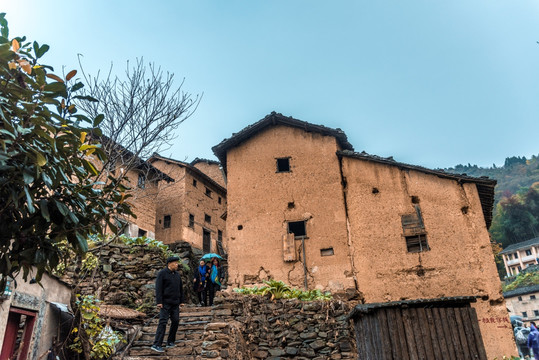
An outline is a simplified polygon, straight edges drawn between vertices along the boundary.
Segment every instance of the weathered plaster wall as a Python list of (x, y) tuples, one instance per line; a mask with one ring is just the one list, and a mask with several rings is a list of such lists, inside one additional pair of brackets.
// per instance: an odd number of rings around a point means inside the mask
[(211, 178), (220, 185), (226, 189), (226, 185), (221, 168), (218, 164), (201, 161), (196, 163), (193, 166), (200, 170)]
[[(182, 233), (185, 222), (183, 218), (185, 205), (185, 189), (186, 185), (185, 176), (185, 168), (177, 165), (163, 161), (155, 161), (152, 165), (175, 180), (176, 181), (170, 183), (160, 182), (156, 203), (156, 222), (155, 226), (156, 234), (156, 239), (166, 244), (172, 243), (180, 240), (184, 237)], [(164, 228), (164, 215), (171, 215), (171, 224), (170, 228)]]
[[(304, 272), (302, 262), (283, 262), (283, 237), (287, 232), (287, 221), (307, 220), (306, 253), (309, 287), (338, 290), (354, 287), (348, 251), (345, 212), (338, 159), (335, 154), (338, 148), (335, 138), (284, 126), (273, 126), (227, 152), (228, 186), (228, 213), (227, 224), (229, 259), (229, 282), (237, 284), (257, 282), (270, 276), (296, 286), (303, 286)], [(291, 172), (276, 173), (276, 158), (290, 157)], [(321, 249), (332, 247), (335, 255), (322, 257)], [(296, 252), (301, 252), (301, 241), (296, 241)]]
[[(57, 335), (58, 325), (58, 311), (48, 302), (56, 302), (69, 305), (71, 296), (71, 289), (60, 281), (45, 274), (43, 275), (42, 282), (43, 287), (36, 283), (32, 284), (25, 282), (21, 274), (15, 279), (17, 282), (17, 287), (13, 289), (12, 297), (0, 303), (0, 353), (2, 348), (10, 307), (12, 306), (37, 312), (32, 339), (30, 346), (28, 359), (33, 359), (39, 357), (50, 348), (54, 336)], [(32, 277), (30, 275), (28, 282)]]
[[(352, 238), (352, 248), (359, 286), (366, 302), (382, 302), (421, 298), (432, 298), (454, 296), (482, 296), (474, 305), (480, 318), (504, 318), (508, 317), (484, 219), (475, 184), (466, 183), (461, 185), (454, 181), (415, 171), (404, 171), (397, 167), (357, 159), (343, 158), (343, 171), (347, 185), (346, 193)], [(411, 196), (417, 197), (421, 209), (429, 246), (431, 250), (418, 253), (408, 253), (401, 223), (401, 215), (415, 213)], [(504, 324), (480, 322), (481, 329), (489, 358), (515, 353), (511, 329)]]
[[(212, 242), (210, 252), (216, 252), (216, 243), (219, 229), (223, 234), (223, 241), (226, 235), (226, 222), (221, 217), (226, 211), (226, 193), (212, 184), (204, 178), (180, 165), (160, 160), (153, 163), (155, 167), (176, 180), (172, 183), (161, 183), (157, 198), (156, 233), (156, 239), (167, 243), (171, 243), (181, 240), (186, 241), (199, 249), (203, 249), (203, 229), (209, 230)], [(171, 215), (171, 228), (164, 229), (164, 215)], [(189, 214), (194, 215), (194, 226), (189, 228)], [(211, 222), (205, 222), (205, 213), (211, 217)], [(211, 196), (206, 196), (206, 187), (211, 191)], [(192, 183), (196, 180), (196, 186)], [(221, 197), (221, 203), (218, 202)]]
[[(151, 238), (155, 238), (156, 206), (156, 202), (158, 191), (158, 182), (146, 180), (144, 189), (137, 186), (139, 172), (131, 169), (127, 174), (128, 181), (127, 184), (131, 189), (130, 194), (134, 196), (126, 200), (133, 205), (132, 210), (137, 217), (136, 218), (130, 217), (127, 220), (131, 223), (136, 224), (141, 229), (148, 232), (146, 236)], [(132, 236), (136, 236), (139, 234), (129, 234)]]

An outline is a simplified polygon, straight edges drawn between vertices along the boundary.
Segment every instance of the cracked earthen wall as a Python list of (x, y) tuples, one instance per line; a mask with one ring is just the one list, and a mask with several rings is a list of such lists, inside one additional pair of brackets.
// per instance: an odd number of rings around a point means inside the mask
[[(235, 285), (259, 282), (270, 277), (298, 287), (304, 287), (304, 269), (301, 261), (283, 262), (283, 237), (287, 232), (287, 221), (307, 220), (306, 230), (308, 238), (305, 242), (309, 287), (336, 291), (354, 287), (347, 242), (347, 225), (338, 159), (335, 154), (339, 147), (335, 138), (284, 126), (273, 126), (227, 152), (228, 208), (227, 228), (229, 257), (229, 282)], [(276, 158), (290, 157), (291, 172), (276, 173)], [(295, 247), (298, 259), (302, 259), (301, 240), (295, 240)], [(334, 256), (321, 256), (321, 249), (333, 248)]]
[[(226, 236), (226, 222), (220, 217), (226, 210), (226, 195), (203, 178), (189, 171), (185, 167), (159, 160), (151, 164), (168, 175), (176, 181), (169, 183), (161, 181), (156, 203), (156, 239), (166, 244), (183, 240), (200, 249), (203, 249), (203, 229), (210, 231), (211, 243), (211, 252), (216, 252), (216, 242), (219, 230), (223, 231), (223, 241)], [(171, 228), (164, 228), (164, 215), (171, 215)], [(193, 227), (189, 227), (189, 214), (194, 214), (195, 222)], [(211, 223), (205, 222), (205, 214), (211, 215)], [(211, 197), (206, 195), (206, 188), (212, 191)], [(197, 186), (192, 185), (194, 178), (197, 182)], [(220, 196), (221, 204), (217, 201)]]
[[(134, 170), (127, 171), (127, 186), (131, 188), (128, 192), (134, 196), (125, 200), (131, 204), (132, 204), (132, 210), (136, 217), (137, 218), (129, 217), (127, 219), (130, 223), (135, 224), (141, 229), (147, 231), (147, 237), (155, 238), (156, 203), (158, 188), (158, 182), (146, 180), (144, 188), (138, 187), (138, 180), (139, 172)], [(133, 236), (137, 236), (139, 234), (130, 234)]]
[(226, 185), (221, 168), (218, 164), (205, 162), (206, 161), (201, 161), (196, 163), (192, 165), (207, 175), (213, 180), (226, 189)]
[[(351, 158), (343, 158), (343, 172), (347, 184), (346, 193), (352, 238), (354, 262), (357, 269), (359, 288), (367, 303), (394, 301), (405, 299), (430, 298), (457, 296), (482, 296), (472, 306), (476, 309), (488, 359), (516, 353), (510, 324), (504, 321), (508, 316), (495, 264), (476, 186), (472, 183), (459, 184), (455, 181), (415, 171), (401, 170), (397, 167)], [(415, 253), (408, 253), (401, 223), (401, 215), (414, 213), (411, 196), (417, 196), (423, 218), (430, 251)]]

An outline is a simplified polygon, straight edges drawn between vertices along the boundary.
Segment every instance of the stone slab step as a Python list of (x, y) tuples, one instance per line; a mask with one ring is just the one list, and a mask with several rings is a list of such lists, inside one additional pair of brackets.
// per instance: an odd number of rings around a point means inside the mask
[(164, 348), (165, 352), (161, 354), (154, 351), (150, 349), (150, 346), (140, 347), (134, 347), (130, 349), (129, 354), (131, 356), (160, 356), (164, 355), (169, 356), (196, 356), (195, 351), (193, 347), (185, 345), (187, 346), (177, 346), (173, 348), (165, 349)]

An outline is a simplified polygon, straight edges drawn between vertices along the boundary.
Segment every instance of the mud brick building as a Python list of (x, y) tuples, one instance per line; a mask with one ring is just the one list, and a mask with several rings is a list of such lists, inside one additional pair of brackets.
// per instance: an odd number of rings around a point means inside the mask
[(218, 162), (198, 158), (190, 164), (155, 154), (147, 161), (174, 180), (170, 183), (160, 182), (156, 202), (155, 238), (166, 244), (176, 242), (180, 240), (186, 241), (205, 252), (223, 252), (222, 243), (226, 233), (226, 190), (223, 186), (224, 180)]
[(491, 223), (495, 181), (452, 174), (397, 162), (392, 159), (355, 152), (344, 131), (312, 124), (275, 113), (270, 114), (212, 148), (225, 170), (227, 181), (227, 247), (229, 255), (229, 282), (236, 285), (258, 283), (269, 277), (284, 281), (292, 285), (334, 291), (356, 291), (366, 303), (386, 303), (417, 299), (427, 299), (440, 303), (449, 298), (478, 299), (467, 304), (476, 312), (481, 335), (489, 358), (514, 353), (515, 347), (510, 326), (481, 319), (507, 319), (508, 315), (503, 298), (489, 239), (488, 228)]

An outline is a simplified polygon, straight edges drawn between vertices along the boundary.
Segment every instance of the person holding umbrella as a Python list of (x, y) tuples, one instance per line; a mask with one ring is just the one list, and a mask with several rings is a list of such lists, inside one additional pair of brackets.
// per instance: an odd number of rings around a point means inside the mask
[(219, 291), (221, 287), (221, 282), (224, 277), (222, 273), (218, 258), (214, 257), (211, 262), (210, 277), (208, 284), (209, 286), (209, 305), (212, 306), (216, 291)]

